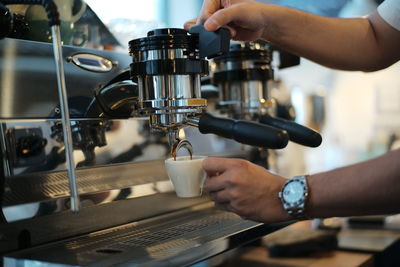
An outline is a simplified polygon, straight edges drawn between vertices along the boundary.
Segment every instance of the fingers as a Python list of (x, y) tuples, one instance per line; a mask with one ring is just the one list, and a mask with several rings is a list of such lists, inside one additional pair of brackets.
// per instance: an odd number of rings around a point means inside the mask
[(200, 14), (197, 18), (187, 21), (184, 25), (185, 30), (189, 30), (192, 26), (200, 24), (204, 24), (205, 21), (214, 13), (221, 8), (221, 5), (220, 0), (206, 0), (203, 2), (203, 6), (200, 12)]
[(203, 2), (203, 6), (202, 8), (199, 16), (197, 19), (196, 24), (204, 24), (205, 21), (214, 13), (221, 8), (221, 5), (220, 0), (206, 0)]
[[(240, 13), (242, 12), (240, 9), (241, 5), (235, 5), (230, 7), (218, 10), (210, 16), (208, 18), (204, 23), (204, 26), (206, 30), (211, 31), (215, 31), (221, 27), (225, 26), (233, 21), (234, 21), (243, 14)], [(231, 35), (234, 36), (236, 35), (236, 32), (231, 32)], [(229, 27), (231, 31), (231, 28), (233, 31), (233, 28)]]
[(224, 210), (231, 212), (236, 212), (234, 208), (228, 203), (215, 203), (215, 207), (219, 209)]
[(223, 27), (226, 28), (230, 31), (231, 38), (235, 37), (237, 34), (237, 32), (233, 27), (226, 25)]
[[(220, 0), (206, 0), (203, 2), (203, 6), (201, 11), (199, 17), (188, 21), (184, 24), (184, 28), (187, 30), (196, 25), (203, 24), (207, 21), (208, 21), (211, 16), (214, 17), (214, 14), (219, 12), (223, 7), (221, 4)], [(229, 26), (225, 24), (217, 23), (214, 25), (212, 21), (210, 22), (206, 22), (212, 26), (208, 26), (213, 30), (211, 30), (206, 27), (207, 31), (215, 31), (221, 27), (222, 26), (223, 26), (229, 30), (232, 37), (236, 36), (236, 30), (232, 27)], [(217, 20), (218, 18), (219, 14), (218, 16), (217, 14)]]
[(226, 187), (226, 184), (222, 176), (214, 176), (206, 179), (203, 186), (203, 190), (207, 192), (214, 192), (222, 190)]
[[(196, 21), (198, 19), (194, 19), (190, 20), (184, 23), (184, 29), (188, 31), (193, 27), (193, 26), (198, 25)], [(236, 34), (236, 30), (233, 28), (229, 26), (225, 25), (224, 28), (227, 28), (230, 32), (231, 36), (235, 36)]]
[(209, 195), (210, 199), (217, 203), (221, 204), (225, 204), (230, 203), (231, 200), (229, 194), (227, 190), (222, 190), (218, 191), (210, 192)]
[(221, 158), (209, 157), (205, 159), (204, 160), (202, 164), (203, 168), (209, 175), (209, 176), (213, 176), (218, 173), (222, 174), (224, 172), (228, 169), (231, 164), (229, 163), (234, 159)]
[(189, 31), (191, 27), (195, 26), (196, 24), (197, 18), (195, 18), (190, 20), (186, 22), (185, 21), (184, 28), (185, 30)]

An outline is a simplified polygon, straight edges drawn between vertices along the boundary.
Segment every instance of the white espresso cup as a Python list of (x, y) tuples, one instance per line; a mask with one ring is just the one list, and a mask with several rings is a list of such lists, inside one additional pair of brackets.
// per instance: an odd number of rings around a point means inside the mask
[(191, 161), (190, 156), (182, 156), (176, 157), (176, 161), (172, 158), (166, 159), (165, 164), (168, 175), (175, 189), (177, 196), (184, 198), (201, 196), (202, 192), (203, 184), (206, 178), (206, 174), (202, 167), (202, 162), (207, 156), (193, 156)]

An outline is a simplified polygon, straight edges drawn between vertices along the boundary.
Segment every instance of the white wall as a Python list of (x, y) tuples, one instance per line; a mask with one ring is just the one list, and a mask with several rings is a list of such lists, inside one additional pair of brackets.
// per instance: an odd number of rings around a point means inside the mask
[(158, 0), (159, 6), (164, 6), (165, 10), (159, 10), (159, 14), (164, 22), (168, 26), (166, 27), (183, 28), (184, 23), (189, 20), (197, 17), (201, 8), (202, 4), (202, 0)]
[(321, 171), (334, 168), (356, 162), (379, 155), (385, 151), (390, 134), (400, 132), (400, 79), (398, 75), (400, 71), (400, 62), (384, 70), (372, 73), (337, 71), (326, 68), (309, 61), (303, 59), (300, 66), (281, 71), (278, 75), (283, 79), (289, 88), (303, 91), (305, 95), (313, 93), (320, 93), (321, 89), (325, 90), (327, 111), (326, 122), (322, 131), (324, 140), (322, 146), (316, 149), (304, 149), (306, 156), (306, 171), (310, 172)]

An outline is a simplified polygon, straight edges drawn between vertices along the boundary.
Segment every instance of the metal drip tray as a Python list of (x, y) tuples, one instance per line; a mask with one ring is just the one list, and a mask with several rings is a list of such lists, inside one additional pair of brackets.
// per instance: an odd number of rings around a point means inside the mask
[(24, 250), (5, 256), (4, 261), (6, 266), (51, 266), (179, 266), (192, 264), (255, 239), (285, 226), (287, 224), (267, 225), (245, 220), (234, 214), (208, 207), (197, 210), (193, 209), (176, 212), (143, 221), (133, 223), (89, 234), (71, 239)]

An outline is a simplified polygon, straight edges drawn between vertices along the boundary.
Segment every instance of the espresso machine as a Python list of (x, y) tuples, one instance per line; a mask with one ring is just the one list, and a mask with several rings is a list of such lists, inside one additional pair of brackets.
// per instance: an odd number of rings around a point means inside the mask
[[(287, 115), (283, 118), (278, 115), (278, 104), (272, 95), (269, 81), (274, 80), (273, 51), (278, 52), (280, 62), (278, 68), (282, 69), (300, 64), (299, 58), (286, 52), (282, 51), (263, 41), (258, 41), (235, 44), (231, 45), (229, 53), (214, 58), (212, 81), (219, 89), (219, 96), (218, 107), (221, 113), (224, 113), (235, 118), (257, 121), (263, 124), (278, 128), (287, 131), (290, 141), (306, 146), (313, 147), (317, 147), (322, 143), (322, 138), (319, 133), (311, 129), (296, 123)], [(279, 112), (285, 114), (289, 114), (291, 112)]]
[[(288, 134), (289, 140), (304, 146), (317, 147), (322, 143), (322, 136), (317, 132), (293, 121), (295, 118), (295, 113), (288, 104), (278, 103), (273, 95), (271, 82), (274, 81), (275, 71), (295, 66), (300, 64), (300, 58), (271, 45), (270, 43), (263, 41), (256, 41), (254, 42), (247, 42), (235, 43), (230, 46), (230, 51), (214, 58), (211, 64), (211, 79), (208, 79), (208, 83), (217, 87), (217, 109), (220, 114), (225, 114), (230, 117), (260, 122), (260, 123), (285, 130)], [(277, 172), (279, 171), (276, 165), (278, 159), (276, 151), (264, 148), (257, 148), (253, 147), (250, 151), (252, 161), (267, 168)]]
[[(206, 196), (194, 198), (177, 198), (165, 171), (164, 160), (169, 157), (174, 144), (185, 142), (194, 153), (211, 156), (248, 158), (248, 151), (242, 146), (254, 146), (275, 149), (285, 148), (289, 140), (288, 132), (281, 128), (231, 117), (222, 117), (207, 113), (207, 101), (201, 97), (200, 78), (208, 73), (208, 59), (227, 51), (228, 32), (209, 33), (200, 27), (188, 32), (181, 29), (157, 29), (149, 32), (147, 37), (130, 41), (130, 54), (65, 45), (61, 47), (62, 74), (65, 78), (66, 103), (61, 102), (57, 89), (61, 71), (54, 59), (53, 44), (7, 36), (0, 40), (0, 145), (1, 149), (0, 194), (0, 242), (1, 264), (7, 266), (184, 266), (200, 262), (250, 242), (287, 225), (286, 223), (268, 225), (243, 219), (232, 213), (216, 209)], [(13, 21), (12, 11), (2, 6), (6, 21)], [(53, 1), (31, 1), (35, 4), (48, 4)], [(67, 128), (63, 111), (67, 110)], [(69, 155), (74, 163), (71, 170)], [(11, 1), (0, 1), (6, 5)], [(71, 139), (66, 138), (66, 130)]]

